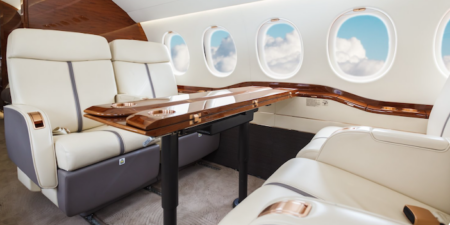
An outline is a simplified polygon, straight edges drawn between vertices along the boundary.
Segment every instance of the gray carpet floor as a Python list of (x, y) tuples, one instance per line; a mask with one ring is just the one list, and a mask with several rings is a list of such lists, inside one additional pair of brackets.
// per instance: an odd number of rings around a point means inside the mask
[[(196, 164), (180, 170), (179, 191), (178, 224), (183, 225), (216, 225), (232, 208), (231, 203), (238, 194), (238, 172), (229, 168), (217, 165), (221, 170), (216, 170)], [(68, 225), (83, 224), (90, 224), (80, 216), (68, 217), (62, 212), (42, 194), (28, 191), (17, 179), (17, 169), (8, 157), (6, 147), (4, 135), (4, 122), (0, 119), (0, 225), (28, 224), (39, 225), (50, 225), (55, 224)], [(162, 219), (161, 196), (143, 189), (135, 193), (104, 208), (94, 214), (95, 218), (102, 224), (118, 225), (125, 224), (148, 225), (162, 225)], [(249, 175), (249, 193), (261, 186), (264, 180)], [(154, 185), (159, 188), (159, 183)]]

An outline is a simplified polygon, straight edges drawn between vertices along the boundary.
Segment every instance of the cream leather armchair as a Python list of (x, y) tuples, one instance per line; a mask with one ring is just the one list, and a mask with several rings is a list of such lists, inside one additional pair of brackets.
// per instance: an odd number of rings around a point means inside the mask
[[(450, 150), (450, 126), (448, 126), (450, 111), (450, 103), (447, 98), (450, 94), (450, 80), (448, 80), (441, 95), (436, 102), (430, 117), (427, 134), (419, 134), (361, 126), (344, 128), (336, 127), (327, 127), (318, 132), (310, 144), (301, 150), (297, 158), (290, 160), (283, 165), (266, 181), (264, 185), (249, 196), (232, 211), (221, 221), (220, 225), (242, 225), (274, 222), (274, 218), (269, 215), (257, 218), (264, 208), (278, 199), (299, 196), (307, 197), (306, 201), (313, 201), (317, 199), (366, 211), (389, 219), (400, 224), (410, 224), (403, 212), (403, 206), (410, 205), (421, 207), (430, 211), (442, 224), (450, 224)], [(330, 212), (319, 215), (314, 213), (311, 218), (298, 219), (297, 224), (301, 224), (308, 220), (312, 224), (323, 224), (324, 217), (334, 217)], [(350, 224), (346, 219), (359, 219), (361, 215), (348, 213), (345, 219), (335, 218), (334, 223), (339, 224), (343, 223)], [(292, 218), (278, 218), (277, 224), (291, 224)], [(371, 224), (371, 219), (366, 217), (367, 221), (362, 224)], [(323, 206), (317, 206), (318, 210), (324, 210)]]
[(443, 209), (450, 209), (450, 160), (450, 144), (448, 138), (367, 127), (353, 127), (340, 130), (331, 135), (323, 146), (316, 160), (352, 173), (425, 203)]
[[(449, 124), (450, 112), (450, 103), (449, 99), (450, 93), (450, 79), (448, 79), (435, 103), (431, 112), (430, 117), (428, 121), (428, 125), (426, 135), (437, 137), (450, 137), (450, 126), (446, 126)], [(298, 158), (303, 158), (316, 159), (323, 145), (325, 144), (332, 134), (344, 128), (338, 127), (330, 126), (322, 129), (314, 136), (310, 143), (303, 148), (297, 155)], [(413, 140), (415, 136), (414, 133), (403, 132), (402, 136), (407, 140)], [(409, 135), (412, 136), (405, 137)]]
[[(176, 80), (170, 62), (171, 59), (167, 47), (160, 43), (131, 40), (115, 40), (110, 42), (110, 46), (119, 94), (115, 97), (117, 102), (137, 101), (145, 99), (149, 99), (158, 102), (164, 102), (169, 101), (173, 98), (178, 98), (182, 99), (189, 96), (177, 96), (178, 90)], [(194, 162), (200, 159), (219, 148), (220, 134), (212, 136), (200, 135), (197, 132), (179, 137), (179, 166), (181, 167)]]
[[(29, 190), (41, 192), (69, 216), (91, 212), (131, 192), (149, 185), (156, 180), (159, 172), (159, 145), (144, 145), (148, 137), (106, 126), (92, 120), (83, 117), (83, 110), (93, 105), (114, 103), (117, 90), (108, 42), (101, 36), (59, 31), (31, 29), (16, 29), (9, 36), (7, 51), (8, 72), (13, 105), (5, 106), (5, 132), (7, 149), (11, 160), (18, 166), (18, 178)], [(53, 129), (63, 128), (72, 132), (58, 132), (53, 135)]]

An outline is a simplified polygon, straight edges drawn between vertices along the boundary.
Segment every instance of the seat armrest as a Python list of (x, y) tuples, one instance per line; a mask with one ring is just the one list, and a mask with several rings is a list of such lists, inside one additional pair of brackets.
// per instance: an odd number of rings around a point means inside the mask
[[(4, 107), (5, 133), (6, 143), (9, 157), (30, 179), (42, 188), (54, 188), (58, 186), (57, 172), (57, 168), (51, 124), (49, 119), (46, 113), (33, 106), (25, 105), (9, 105)], [(41, 116), (44, 123), (36, 128), (29, 113), (38, 112)]]
[(449, 150), (450, 146), (449, 140), (445, 138), (420, 134), (367, 127), (351, 127), (339, 130), (333, 133), (323, 145), (316, 160), (345, 170), (387, 187), (439, 209), (445, 211), (450, 208), (450, 191), (450, 154)]

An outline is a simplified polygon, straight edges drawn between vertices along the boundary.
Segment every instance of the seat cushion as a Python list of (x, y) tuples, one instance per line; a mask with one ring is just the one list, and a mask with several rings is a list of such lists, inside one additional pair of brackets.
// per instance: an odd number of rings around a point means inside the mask
[(450, 222), (450, 215), (440, 211), (407, 196), (388, 188), (363, 178), (330, 165), (313, 160), (302, 158), (297, 158), (289, 161), (282, 166), (266, 181), (265, 185), (272, 183), (281, 183), (295, 188), (307, 193), (320, 199), (337, 203), (364, 210), (384, 216), (402, 222), (408, 222), (402, 211), (405, 204), (420, 206), (440, 215), (446, 222), (446, 224)]
[[(302, 196), (299, 194), (283, 187), (272, 185), (265, 185), (255, 191), (222, 219), (219, 225), (247, 225), (252, 224), (265, 225), (269, 224), (284, 225), (297, 225), (301, 224), (305, 225), (333, 224), (344, 224), (348, 225), (352, 224), (378, 225), (399, 224), (406, 225), (411, 223), (399, 223), (388, 218), (377, 215), (361, 210), (333, 203)], [(257, 218), (257, 217), (265, 208), (271, 204), (288, 199), (291, 200), (298, 200), (312, 203), (313, 207), (308, 215), (302, 219), (291, 215), (283, 214), (275, 214), (267, 215)]]
[(298, 153), (296, 157), (299, 158), (303, 158), (316, 159), (322, 146), (325, 142), (327, 138), (331, 136), (335, 131), (342, 129), (342, 127), (330, 126), (331, 127), (326, 127), (322, 129), (317, 133), (316, 134), (308, 145), (307, 145)]
[(58, 167), (63, 170), (70, 171), (76, 170), (96, 163), (107, 159), (139, 149), (143, 148), (143, 144), (148, 138), (148, 137), (116, 128), (104, 125), (78, 133), (73, 133), (66, 135), (60, 135), (54, 136), (55, 149), (57, 158)]

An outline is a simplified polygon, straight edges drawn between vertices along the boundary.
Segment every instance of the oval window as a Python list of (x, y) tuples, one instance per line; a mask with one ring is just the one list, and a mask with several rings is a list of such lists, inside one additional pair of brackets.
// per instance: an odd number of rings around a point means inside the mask
[(208, 68), (213, 75), (220, 77), (225, 77), (230, 75), (234, 70), (236, 66), (237, 62), (237, 54), (235, 45), (230, 33), (223, 28), (215, 26), (207, 29), (204, 35), (204, 50), (206, 62)]
[(396, 42), (396, 35), (394, 25), (388, 16), (382, 12), (375, 9), (365, 8), (359, 8), (348, 12), (337, 18), (330, 30), (328, 44), (328, 54), (331, 65), (335, 73), (346, 80), (357, 82), (367, 82), (375, 80), (383, 76), (390, 68), (393, 62), (395, 56)]
[(448, 11), (439, 24), (436, 36), (436, 42), (435, 40), (436, 45), (435, 54), (437, 64), (442, 73), (447, 77), (450, 73), (450, 11)]
[(186, 73), (189, 67), (190, 61), (190, 57), (187, 45), (184, 39), (178, 34), (170, 31), (164, 36), (163, 40), (164, 44), (170, 49), (171, 62), (174, 72), (175, 75), (182, 75)]
[(295, 75), (300, 69), (303, 57), (302, 41), (299, 33), (292, 23), (282, 19), (273, 19), (264, 23), (259, 30), (257, 37), (257, 47), (259, 63), (264, 73), (270, 77), (276, 79), (286, 79)]

